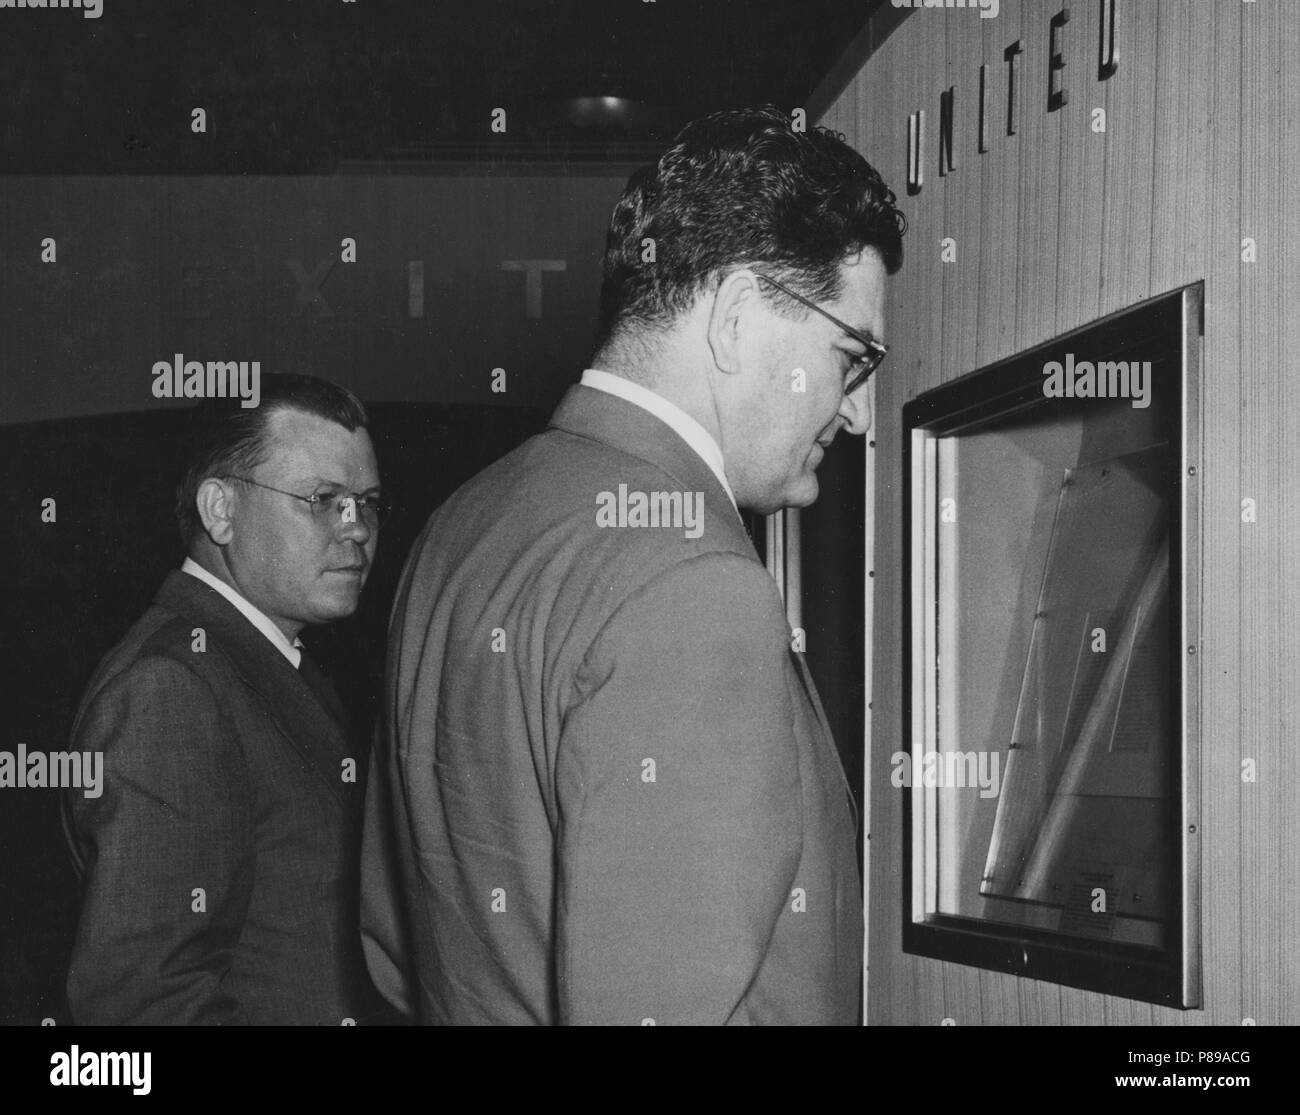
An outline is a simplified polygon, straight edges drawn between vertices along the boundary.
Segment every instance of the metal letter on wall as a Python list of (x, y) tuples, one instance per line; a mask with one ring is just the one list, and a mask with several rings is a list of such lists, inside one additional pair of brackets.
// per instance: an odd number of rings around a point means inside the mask
[(923, 170), (925, 123), (925, 110), (920, 110), (909, 115), (908, 126), (908, 166), (907, 193), (912, 196), (920, 193), (923, 187)]
[(939, 153), (939, 172), (942, 177), (955, 170), (954, 145), (955, 87), (951, 87), (941, 94)]
[(1115, 43), (1115, 29), (1116, 5), (1115, 0), (1100, 0), (1101, 10), (1101, 21), (1100, 26), (1098, 80), (1105, 80), (1114, 75), (1118, 67), (1118, 59)]

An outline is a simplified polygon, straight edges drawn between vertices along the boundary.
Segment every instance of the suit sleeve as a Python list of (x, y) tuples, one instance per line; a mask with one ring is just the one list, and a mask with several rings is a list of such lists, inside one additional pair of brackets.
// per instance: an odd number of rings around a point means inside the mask
[(75, 731), (77, 749), (103, 752), (104, 773), (98, 798), (74, 791), (68, 801), (73, 845), (85, 864), (85, 890), (67, 982), (70, 1009), (77, 1024), (217, 1024), (241, 1022), (239, 1006), (223, 983), (247, 912), (253, 869), (247, 772), (234, 733), (206, 682), (183, 665), (165, 657), (146, 657), (108, 684), (86, 709)]
[(714, 554), (688, 561), (661, 576), (619, 608), (590, 649), (580, 677), (586, 695), (566, 717), (557, 759), (556, 786), (560, 817), (557, 911), (560, 1020), (575, 1024), (722, 1024), (732, 1020), (766, 957), (777, 920), (788, 904), (802, 844), (799, 765), (788, 672), (789, 632), (775, 587), (761, 566), (739, 557)]

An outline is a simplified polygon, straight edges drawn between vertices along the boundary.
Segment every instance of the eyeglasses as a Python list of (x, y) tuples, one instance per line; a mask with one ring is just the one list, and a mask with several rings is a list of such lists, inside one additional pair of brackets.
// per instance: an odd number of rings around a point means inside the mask
[(850, 395), (863, 385), (870, 376), (879, 366), (889, 351), (887, 346), (857, 331), (804, 297), (767, 275), (755, 271), (757, 276), (795, 300), (829, 320), (853, 339), (865, 347), (867, 351), (865, 356), (852, 358), (850, 374), (846, 379), (844, 394)]
[(389, 518), (392, 508), (391, 501), (380, 495), (365, 496), (344, 492), (323, 492), (304, 497), (245, 477), (231, 474), (221, 478), (235, 480), (285, 495), (308, 504), (314, 520), (329, 524), (335, 514), (342, 522), (350, 502), (354, 507), (354, 521), (359, 518), (370, 530), (380, 526)]

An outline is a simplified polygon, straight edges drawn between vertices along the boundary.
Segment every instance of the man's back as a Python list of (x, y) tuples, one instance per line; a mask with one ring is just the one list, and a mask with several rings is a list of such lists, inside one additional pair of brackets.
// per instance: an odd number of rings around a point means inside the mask
[[(630, 403), (581, 386), (570, 392), (548, 430), (467, 484), (435, 513), (407, 564), (390, 631), (387, 722), (368, 800), (363, 925), (375, 978), (391, 987), (397, 966), (413, 968), (422, 1020), (453, 1023), (854, 1022), (861, 951), (861, 908), (851, 798), (807, 675), (791, 651), (780, 600), (725, 493), (703, 462), (668, 427)], [(667, 526), (640, 526), (625, 510), (642, 492), (703, 501), (702, 532), (679, 519)], [(597, 515), (602, 502), (619, 505), (617, 525)]]

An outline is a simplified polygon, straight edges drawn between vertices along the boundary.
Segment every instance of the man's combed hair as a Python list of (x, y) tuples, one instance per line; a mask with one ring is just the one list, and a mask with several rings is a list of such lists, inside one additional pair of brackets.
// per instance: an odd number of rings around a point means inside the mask
[[(717, 112), (686, 125), (657, 162), (633, 174), (613, 212), (606, 240), (597, 347), (627, 327), (666, 325), (735, 267), (766, 263), (772, 275), (814, 301), (833, 300), (841, 294), (840, 264), (865, 247), (876, 248), (889, 275), (901, 267), (905, 217), (895, 207), (895, 196), (868, 162), (828, 128), (795, 131), (788, 116), (774, 106)], [(802, 313), (793, 301), (771, 290), (767, 295), (786, 309)]]
[(266, 438), (272, 413), (289, 408), (332, 421), (350, 431), (369, 426), (369, 418), (361, 401), (350, 391), (330, 381), (312, 376), (284, 373), (261, 376), (259, 406), (252, 408), (241, 408), (238, 399), (213, 399), (201, 401), (192, 411), (185, 475), (177, 490), (176, 517), (184, 545), (188, 547), (203, 527), (196, 506), (197, 488), (208, 478), (233, 475), (246, 475), (265, 462), (271, 452)]

